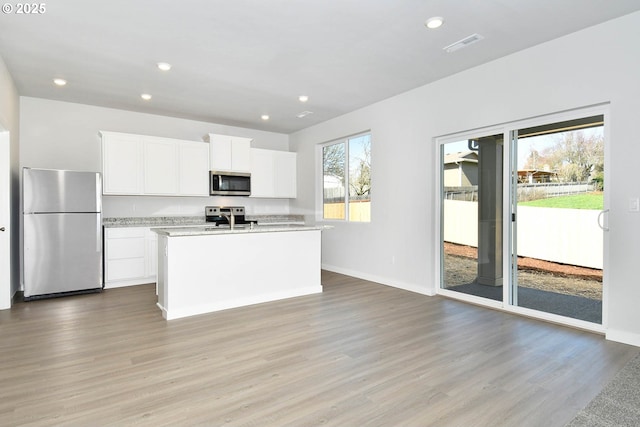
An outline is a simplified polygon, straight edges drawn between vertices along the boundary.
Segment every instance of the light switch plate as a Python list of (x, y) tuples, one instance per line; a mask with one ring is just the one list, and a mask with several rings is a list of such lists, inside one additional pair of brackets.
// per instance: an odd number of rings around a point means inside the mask
[(633, 197), (629, 199), (629, 212), (640, 212), (640, 198), (637, 197), (633, 198)]

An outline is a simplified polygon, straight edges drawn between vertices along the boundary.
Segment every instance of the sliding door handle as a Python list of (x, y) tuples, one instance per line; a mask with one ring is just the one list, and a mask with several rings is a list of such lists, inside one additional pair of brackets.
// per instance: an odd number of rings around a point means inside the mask
[(609, 212), (609, 209), (605, 209), (600, 212), (597, 219), (598, 225), (603, 231), (609, 231), (609, 228), (604, 226), (604, 222), (603, 220), (604, 214)]
[(3, 232), (5, 231), (5, 227), (3, 226), (4, 227), (0, 227), (0, 231)]

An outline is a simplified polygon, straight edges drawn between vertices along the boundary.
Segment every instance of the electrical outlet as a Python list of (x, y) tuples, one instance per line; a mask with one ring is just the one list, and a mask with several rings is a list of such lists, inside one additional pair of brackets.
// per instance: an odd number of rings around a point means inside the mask
[(629, 212), (640, 212), (640, 198), (637, 197), (633, 198), (633, 197), (629, 199)]

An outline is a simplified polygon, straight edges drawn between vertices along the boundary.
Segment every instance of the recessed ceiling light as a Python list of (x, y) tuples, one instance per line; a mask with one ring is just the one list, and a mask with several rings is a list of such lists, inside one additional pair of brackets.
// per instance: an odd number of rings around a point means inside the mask
[(431, 17), (425, 21), (425, 26), (430, 29), (434, 29), (438, 28), (443, 25), (444, 21), (445, 20), (441, 17)]
[(310, 98), (306, 95), (300, 95), (298, 98), (300, 102), (304, 102), (303, 103), (308, 101), (309, 99)]
[(261, 117), (262, 120), (265, 121), (269, 120), (270, 116), (266, 114), (263, 114)]
[(156, 64), (158, 68), (163, 71), (168, 71), (172, 68), (171, 64), (164, 62), (160, 62)]
[(145, 94), (141, 94), (140, 96), (143, 100), (148, 101), (152, 98), (152, 95), (144, 93)]
[(67, 83), (67, 81), (63, 79), (59, 78), (54, 78), (56, 79), (53, 79), (54, 84), (58, 86), (65, 86)]

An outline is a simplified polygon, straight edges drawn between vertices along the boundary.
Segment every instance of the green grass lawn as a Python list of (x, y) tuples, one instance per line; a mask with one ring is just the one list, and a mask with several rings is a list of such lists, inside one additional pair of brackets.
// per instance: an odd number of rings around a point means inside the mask
[(590, 193), (566, 196), (554, 197), (518, 203), (520, 206), (525, 206), (556, 208), (579, 209), (600, 210), (604, 210), (603, 193), (601, 192), (596, 192), (594, 193)]

